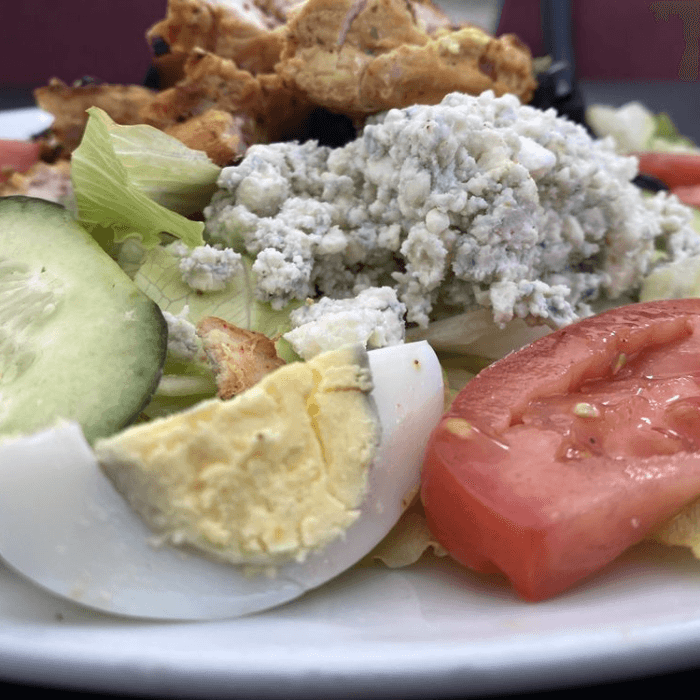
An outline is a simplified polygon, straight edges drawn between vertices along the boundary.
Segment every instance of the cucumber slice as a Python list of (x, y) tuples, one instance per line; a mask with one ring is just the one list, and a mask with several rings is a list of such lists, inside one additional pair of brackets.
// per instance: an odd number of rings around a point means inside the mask
[(158, 383), (166, 353), (167, 327), (158, 306), (137, 288), (131, 280), (62, 206), (44, 200), (20, 196), (0, 198), (0, 434), (26, 433), (50, 425), (60, 418), (78, 420), (88, 441), (111, 434), (133, 420), (149, 400)]

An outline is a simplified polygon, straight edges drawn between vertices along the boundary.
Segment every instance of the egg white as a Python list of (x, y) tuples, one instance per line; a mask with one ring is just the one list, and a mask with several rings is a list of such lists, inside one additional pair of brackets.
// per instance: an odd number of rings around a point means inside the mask
[(375, 387), (372, 393), (378, 409), (383, 435), (370, 474), (370, 484), (360, 518), (346, 531), (345, 537), (301, 561), (278, 566), (273, 572), (251, 572), (249, 568), (215, 562), (198, 553), (155, 542), (153, 534), (132, 511), (101, 470), (77, 423), (67, 421), (35, 434), (0, 443), (0, 556), (23, 576), (55, 594), (104, 612), (142, 618), (175, 619), (205, 619), (230, 618), (267, 609), (295, 598), (337, 576), (372, 550), (391, 530), (418, 486), (423, 453), (428, 437), (443, 412), (444, 398), (441, 367), (431, 347), (424, 341), (371, 351), (369, 357)]

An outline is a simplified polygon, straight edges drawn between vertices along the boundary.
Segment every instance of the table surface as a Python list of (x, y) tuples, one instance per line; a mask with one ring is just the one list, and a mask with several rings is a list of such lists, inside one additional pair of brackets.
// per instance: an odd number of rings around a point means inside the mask
[[(491, 698), (502, 698), (502, 700), (560, 700), (582, 700), (594, 697), (597, 692), (621, 693), (623, 698), (626, 693), (642, 695), (686, 693), (688, 688), (696, 687), (700, 676), (700, 670), (691, 670), (675, 673), (603, 684), (576, 688), (564, 688), (533, 693), (528, 693), (504, 696), (487, 696)], [(0, 682), (0, 690), (6, 698), (8, 692), (15, 693), (32, 691), (37, 700), (98, 700), (125, 700), (134, 696), (77, 692), (70, 689), (59, 689), (11, 683)], [(232, 691), (231, 700), (249, 700)], [(166, 700), (186, 700), (186, 696), (169, 696)], [(400, 698), (393, 698), (382, 695), (385, 700), (409, 700), (405, 695)], [(439, 698), (431, 698), (428, 700), (443, 700)], [(161, 700), (153, 696), (148, 696), (155, 700)]]

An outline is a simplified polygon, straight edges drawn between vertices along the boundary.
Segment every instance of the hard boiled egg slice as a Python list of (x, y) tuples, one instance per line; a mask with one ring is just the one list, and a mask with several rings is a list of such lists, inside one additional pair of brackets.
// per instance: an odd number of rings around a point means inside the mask
[(171, 619), (209, 619), (233, 617), (270, 608), (293, 599), (335, 577), (369, 552), (392, 529), (418, 485), (423, 452), (430, 433), (442, 414), (444, 397), (441, 368), (429, 344), (418, 342), (368, 352), (374, 388), (371, 393), (378, 411), (382, 437), (369, 472), (366, 494), (353, 523), (330, 544), (263, 571), (211, 559), (195, 551), (155, 541), (153, 531), (147, 527), (105, 475), (76, 423), (63, 423), (33, 435), (6, 441), (0, 445), (0, 556), (17, 571), (49, 591), (97, 610), (136, 617)]

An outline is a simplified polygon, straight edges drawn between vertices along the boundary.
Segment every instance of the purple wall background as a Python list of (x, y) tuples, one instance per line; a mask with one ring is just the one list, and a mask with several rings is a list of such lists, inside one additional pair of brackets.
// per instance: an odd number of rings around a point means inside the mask
[[(167, 0), (27, 0), (23, 2), (5, 2), (0, 14), (0, 87), (32, 87), (45, 84), (54, 75), (69, 83), (85, 75), (116, 83), (141, 83), (150, 62), (150, 52), (145, 39), (146, 29), (165, 15)], [(579, 77), (584, 79), (617, 80), (697, 80), (700, 2), (696, 0), (572, 0)], [(539, 0), (505, 0), (499, 32), (516, 32), (537, 54), (541, 53), (539, 22)], [(683, 75), (680, 64), (685, 54), (687, 66)], [(683, 13), (687, 14), (684, 27)]]
[[(696, 0), (572, 0), (572, 25), (578, 76), (583, 79), (602, 80), (658, 80), (663, 81), (684, 80), (695, 81), (698, 77), (698, 37), (700, 33), (700, 3)], [(539, 0), (505, 0), (497, 33), (511, 32), (518, 35), (531, 49), (534, 55), (542, 55)]]
[(0, 14), (0, 85), (10, 87), (34, 87), (46, 84), (51, 77), (57, 77), (69, 83), (85, 75), (115, 83), (141, 83), (150, 64), (151, 53), (145, 38), (145, 31), (154, 23), (165, 16), (167, 0), (26, 0), (22, 2), (4, 1)]

